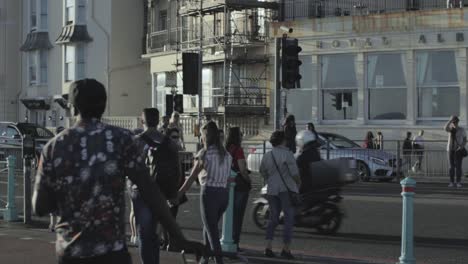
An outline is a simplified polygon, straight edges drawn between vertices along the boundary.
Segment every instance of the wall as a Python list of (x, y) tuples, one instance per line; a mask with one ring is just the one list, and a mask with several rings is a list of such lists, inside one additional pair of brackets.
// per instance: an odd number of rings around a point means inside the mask
[(5, 121), (18, 121), (18, 108), (17, 95), (21, 89), (21, 66), (19, 58), (22, 58), (19, 49), (21, 38), (21, 20), (20, 22), (21, 5), (22, 1), (16, 0), (0, 0), (0, 120)]

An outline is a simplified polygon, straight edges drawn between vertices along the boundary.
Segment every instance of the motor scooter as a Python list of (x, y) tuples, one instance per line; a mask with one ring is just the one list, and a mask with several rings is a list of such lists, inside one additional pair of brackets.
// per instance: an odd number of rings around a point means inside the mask
[[(340, 195), (341, 186), (337, 186), (312, 191), (301, 195), (303, 202), (301, 205), (296, 208), (295, 221), (295, 227), (311, 228), (316, 229), (319, 234), (328, 235), (333, 235), (340, 229), (344, 215), (344, 211), (341, 207), (340, 203), (343, 198)], [(253, 214), (252, 214), (255, 225), (261, 229), (266, 229), (270, 212), (268, 202), (266, 198), (267, 190), (266, 186), (261, 189), (261, 196), (254, 201)], [(281, 212), (279, 224), (284, 224), (284, 216)]]

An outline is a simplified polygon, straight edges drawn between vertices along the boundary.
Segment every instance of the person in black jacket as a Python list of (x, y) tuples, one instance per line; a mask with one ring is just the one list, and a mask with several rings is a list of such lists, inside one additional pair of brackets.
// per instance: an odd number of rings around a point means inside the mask
[(310, 168), (309, 170), (310, 163), (322, 160), (321, 159), (319, 150), (320, 144), (316, 134), (310, 131), (300, 131), (296, 137), (296, 143), (299, 148), (299, 154), (296, 158), (300, 174), (301, 180), (300, 193), (304, 193), (309, 192), (314, 188), (313, 185), (314, 184), (313, 175), (310, 174)]
[(288, 114), (283, 123), (282, 128), (285, 134), (286, 141), (287, 147), (290, 150), (294, 153), (296, 152), (296, 144), (295, 140), (297, 133), (297, 131), (295, 121), (295, 116), (291, 114)]

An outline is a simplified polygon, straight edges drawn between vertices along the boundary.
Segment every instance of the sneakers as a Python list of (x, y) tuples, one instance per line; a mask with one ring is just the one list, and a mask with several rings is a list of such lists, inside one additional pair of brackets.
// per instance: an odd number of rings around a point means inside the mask
[(459, 183), (461, 182), (457, 183), (456, 187), (458, 188), (462, 188), (463, 187), (461, 183)]
[(265, 248), (264, 254), (265, 256), (270, 258), (274, 258), (276, 257), (272, 250), (267, 248), (266, 250)]
[(452, 182), (450, 182), (448, 186), (450, 188), (456, 187), (454, 186), (456, 185)]
[(291, 251), (286, 251), (283, 249), (281, 253), (281, 257), (285, 258), (289, 260), (293, 260), (294, 258), (294, 257), (291, 253)]

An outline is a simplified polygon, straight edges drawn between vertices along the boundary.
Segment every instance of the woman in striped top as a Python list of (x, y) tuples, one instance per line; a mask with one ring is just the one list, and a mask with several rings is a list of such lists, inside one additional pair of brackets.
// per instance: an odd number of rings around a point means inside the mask
[[(204, 241), (206, 248), (213, 251), (215, 258), (217, 264), (222, 264), (223, 260), (221, 255), (220, 234), (219, 236), (218, 224), (228, 205), (229, 193), (227, 187), (227, 183), (231, 168), (232, 158), (220, 141), (219, 132), (217, 125), (211, 121), (202, 127), (202, 139), (205, 147), (197, 154), (194, 166), (189, 177), (180, 189), (179, 194), (181, 197), (190, 187), (198, 176), (201, 187), (200, 200), (200, 205), (202, 220), (204, 227)], [(200, 263), (208, 263), (208, 259), (203, 259)]]

